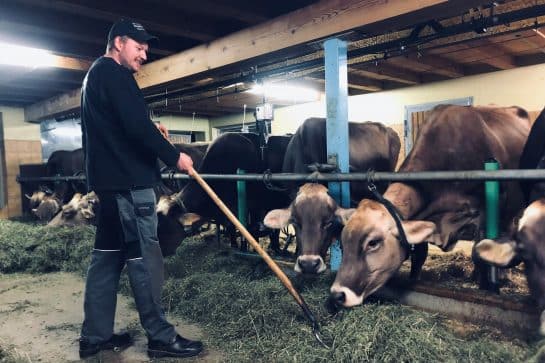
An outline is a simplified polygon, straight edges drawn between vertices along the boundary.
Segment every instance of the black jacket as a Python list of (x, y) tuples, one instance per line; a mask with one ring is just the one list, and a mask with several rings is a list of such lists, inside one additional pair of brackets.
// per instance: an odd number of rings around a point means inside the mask
[(81, 98), (82, 139), (85, 158), (87, 183), (89, 190), (125, 190), (133, 188), (152, 187), (158, 183), (160, 176), (157, 166), (157, 157), (169, 166), (175, 166), (179, 157), (179, 151), (164, 138), (148, 116), (148, 110), (143, 95), (130, 70), (120, 65), (111, 58), (101, 57), (92, 64), (83, 82)]

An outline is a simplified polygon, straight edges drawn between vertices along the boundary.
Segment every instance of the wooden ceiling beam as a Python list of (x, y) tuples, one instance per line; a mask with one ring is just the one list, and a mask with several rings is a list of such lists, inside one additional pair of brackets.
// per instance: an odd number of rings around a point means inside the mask
[(406, 68), (415, 71), (432, 73), (445, 76), (451, 78), (456, 78), (463, 77), (465, 73), (462, 66), (456, 63), (450, 61), (442, 57), (436, 56), (429, 54), (419, 55), (414, 53), (390, 58), (386, 59), (388, 63), (402, 68)]
[[(0, 20), (0, 32), (15, 34), (36, 35), (41, 37), (45, 36), (48, 37), (52, 37), (60, 39), (68, 39), (89, 44), (100, 45), (105, 49), (106, 43), (105, 37), (92, 36), (86, 35), (82, 32), (63, 30), (57, 30), (40, 26), (4, 20)], [(174, 52), (155, 48), (151, 48), (150, 53), (166, 56), (170, 55)]]
[[(189, 12), (220, 18), (234, 19), (249, 24), (255, 24), (263, 22), (269, 19), (265, 16), (254, 11), (248, 8), (244, 8), (233, 6), (232, 4), (220, 3), (216, 1), (204, 0), (193, 2), (174, 0), (167, 0), (166, 2), (169, 6)], [(164, 2), (164, 0), (159, 0), (159, 4)]]
[[(178, 25), (168, 25), (167, 21), (162, 22), (157, 19), (150, 19), (148, 10), (142, 12), (133, 6), (127, 8), (125, 4), (117, 5), (114, 2), (109, 4), (105, 9), (111, 9), (118, 5), (119, 11), (115, 12), (111, 10), (98, 9), (96, 4), (92, 5), (86, 5), (86, 1), (74, 1), (70, 2), (61, 0), (52, 1), (36, 0), (17, 0), (18, 2), (44, 8), (56, 10), (75, 15), (79, 15), (100, 20), (104, 20), (112, 23), (124, 16), (128, 16), (140, 22), (150, 31), (160, 32), (176, 36), (188, 38), (206, 42), (215, 38), (216, 34), (210, 31), (211, 27), (194, 23), (189, 25), (187, 20), (177, 22)], [(169, 18), (172, 24), (176, 24), (176, 14), (172, 14)], [(121, 7), (125, 7), (125, 11), (122, 11)]]
[[(323, 0), (317, 3), (276, 18), (266, 22), (176, 54), (145, 65), (141, 69), (135, 76), (140, 87), (144, 89), (212, 70), (216, 70), (239, 62), (252, 60), (257, 63), (261, 57), (266, 55), (270, 57), (281, 50), (321, 39), (357, 28), (367, 27), (371, 29), (371, 24), (378, 29), (390, 23), (394, 17), (398, 27), (406, 26), (418, 18), (420, 22), (433, 19), (437, 14), (463, 10), (475, 5), (487, 3), (483, 0), (466, 0), (454, 2), (443, 0), (390, 0), (386, 2), (369, 0), (346, 0), (341, 3), (337, 0)], [(67, 95), (47, 100), (25, 108), (25, 119), (30, 122), (49, 117), (51, 112), (60, 113), (70, 111), (64, 108), (79, 103), (79, 96), (76, 90), (71, 96), (77, 98), (70, 102), (66, 102)], [(23, 0), (40, 2), (42, 0)]]
[(349, 64), (349, 70), (352, 69), (359, 71), (357, 73), (368, 78), (382, 80), (387, 80), (409, 85), (421, 84), (421, 80), (418, 74), (414, 72), (387, 64), (388, 63), (380, 62), (376, 65), (372, 64)]
[[(383, 90), (383, 86), (381, 82), (363, 77), (351, 72), (348, 75), (348, 88), (351, 89), (361, 90), (370, 92), (374, 92)], [(307, 80), (313, 80), (317, 83), (321, 84), (325, 84), (325, 79), (316, 74), (312, 74), (306, 77)], [(313, 78), (311, 75), (318, 76), (318, 78)]]

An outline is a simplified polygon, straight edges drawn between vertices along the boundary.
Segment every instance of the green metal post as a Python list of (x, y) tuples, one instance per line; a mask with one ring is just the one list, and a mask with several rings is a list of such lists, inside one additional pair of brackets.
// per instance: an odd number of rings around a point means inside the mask
[[(243, 226), (247, 227), (247, 206), (246, 181), (237, 181), (237, 191), (238, 219)], [(245, 241), (243, 236), (241, 236), (241, 250), (246, 251), (247, 249), (247, 242)], [(245, 174), (245, 171), (242, 169), (237, 169), (237, 174), (242, 175), (240, 174)]]
[[(485, 181), (486, 212), (486, 238), (491, 239), (496, 239), (499, 235), (499, 195), (500, 187), (498, 181)], [(496, 267), (490, 266), (488, 271), (489, 273), (489, 279), (493, 289), (499, 292), (498, 279), (498, 271)], [(499, 170), (499, 163), (494, 159), (490, 159), (485, 162), (485, 170)]]

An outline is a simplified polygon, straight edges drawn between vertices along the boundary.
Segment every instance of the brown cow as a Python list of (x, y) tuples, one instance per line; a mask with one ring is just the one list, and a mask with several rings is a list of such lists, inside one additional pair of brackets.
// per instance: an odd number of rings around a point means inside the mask
[[(342, 234), (343, 257), (341, 266), (331, 288), (330, 303), (337, 306), (346, 307), (357, 305), (383, 285), (399, 268), (410, 252), (408, 245), (425, 246), (421, 251), (420, 262), (424, 263), (427, 252), (427, 242), (431, 242), (448, 251), (460, 239), (477, 240), (482, 233), (484, 200), (484, 187), (482, 182), (413, 182), (390, 184), (383, 197), (392, 203), (404, 220), (402, 224), (408, 244), (403, 244), (394, 219), (383, 204), (370, 200), (362, 200), (344, 227)], [(530, 123), (527, 112), (517, 107), (504, 108), (492, 107), (469, 107), (445, 105), (436, 107), (431, 113), (416, 141), (414, 147), (400, 168), (401, 172), (444, 170), (481, 170), (485, 161), (492, 157), (498, 161), (503, 169), (517, 169), (519, 158), (530, 129)], [(522, 204), (522, 194), (517, 183), (507, 182), (502, 185), (501, 205), (503, 221), (510, 221)]]
[[(290, 224), (295, 226), (299, 256), (294, 267), (295, 271), (300, 273), (315, 274), (325, 271), (326, 267), (324, 261), (328, 249), (333, 239), (339, 236), (342, 225), (338, 221), (343, 213), (333, 198), (329, 195), (326, 187), (319, 184), (306, 184), (300, 187), (288, 208), (271, 210), (265, 217), (264, 224), (270, 228), (280, 229)], [(381, 171), (393, 171), (396, 165), (400, 148), (399, 136), (394, 130), (379, 123), (373, 122), (354, 123), (349, 122), (349, 160), (351, 171), (365, 172), (370, 169)], [(298, 129), (287, 147), (282, 173), (305, 173), (309, 164), (326, 162), (326, 119), (312, 118), (306, 120)], [(351, 182), (351, 199), (358, 201), (370, 195), (365, 182)], [(381, 191), (386, 188), (383, 184)]]
[(68, 203), (63, 206), (61, 210), (47, 225), (56, 227), (63, 226), (74, 226), (94, 224), (98, 202), (98, 198), (94, 192), (91, 192), (83, 196), (81, 193), (76, 193)]
[[(545, 208), (545, 182), (538, 180), (531, 181), (521, 181), (522, 186), (529, 203), (519, 219), (515, 218), (510, 235), (506, 237), (502, 237), (497, 241), (486, 239), (476, 244), (474, 248), (474, 259), (480, 259), (500, 267), (513, 267), (524, 261), (525, 266), (524, 270), (531, 294), (537, 304), (538, 309), (542, 311), (540, 321), (540, 334), (545, 335)], [(519, 163), (521, 169), (545, 169), (545, 145), (543, 141), (545, 137), (545, 109), (537, 119), (532, 128)]]

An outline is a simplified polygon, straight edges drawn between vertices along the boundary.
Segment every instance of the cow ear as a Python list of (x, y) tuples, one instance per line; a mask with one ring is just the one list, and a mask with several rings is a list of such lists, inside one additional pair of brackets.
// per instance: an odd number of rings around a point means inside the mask
[(503, 243), (499, 243), (490, 239), (485, 239), (475, 244), (474, 249), (474, 254), (483, 260), (487, 262), (495, 265), (501, 267), (509, 266), (513, 260), (516, 256), (516, 252), (515, 250), (516, 244), (514, 241), (510, 241)]
[(280, 229), (288, 225), (291, 217), (291, 210), (288, 208), (284, 209), (275, 209), (268, 212), (264, 219), (263, 223), (269, 228), (276, 229)]
[(432, 237), (436, 231), (436, 227), (435, 223), (427, 221), (402, 221), (402, 226), (405, 232), (407, 238), (407, 242), (411, 244), (417, 244), (425, 242), (434, 242)]
[(202, 220), (201, 216), (195, 213), (184, 213), (178, 218), (178, 222), (183, 226), (186, 227), (190, 227), (194, 224)]
[(339, 222), (343, 225), (347, 225), (346, 224), (352, 215), (356, 210), (355, 208), (349, 208), (345, 209), (345, 208), (338, 207), (335, 212), (335, 214), (338, 218)]
[(89, 219), (93, 219), (95, 216), (94, 212), (90, 209), (92, 208), (84, 208), (86, 209), (82, 209), (81, 212), (84, 218)]

